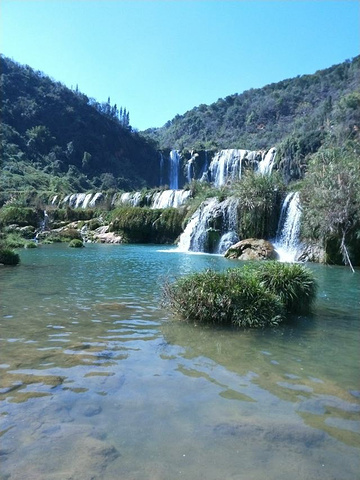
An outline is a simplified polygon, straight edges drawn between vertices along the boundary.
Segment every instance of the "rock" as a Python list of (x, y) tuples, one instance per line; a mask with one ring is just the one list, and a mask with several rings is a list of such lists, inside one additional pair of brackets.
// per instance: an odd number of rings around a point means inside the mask
[(224, 256), (229, 259), (250, 260), (274, 260), (278, 259), (278, 255), (276, 252), (272, 243), (266, 240), (250, 238), (251, 239), (244, 239), (233, 245), (226, 251)]
[(297, 261), (306, 262), (326, 263), (326, 253), (324, 249), (321, 245), (312, 243), (310, 244), (306, 244), (303, 248), (299, 254), (296, 259)]
[(104, 226), (103, 226), (96, 229), (92, 236), (92, 240), (99, 243), (118, 244), (123, 243), (123, 238), (115, 233), (116, 232), (109, 232), (109, 226), (108, 225)]

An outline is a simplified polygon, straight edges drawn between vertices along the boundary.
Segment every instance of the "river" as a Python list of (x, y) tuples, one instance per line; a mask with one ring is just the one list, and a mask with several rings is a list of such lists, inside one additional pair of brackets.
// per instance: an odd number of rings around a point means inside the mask
[(0, 479), (70, 480), (111, 479), (134, 480), (230, 480), (356, 480), (360, 472), (359, 311), (359, 269), (354, 275), (345, 267), (310, 265), (319, 283), (318, 297), (312, 316), (298, 317), (277, 328), (255, 331), (234, 331), (192, 326), (175, 320), (161, 305), (161, 289), (165, 280), (206, 268), (221, 269), (242, 265), (215, 255), (177, 253), (173, 247), (89, 244), (83, 249), (72, 249), (62, 244), (20, 251), (21, 263), (18, 267), (0, 267), (0, 320), (1, 328), (0, 361), (1, 386)]

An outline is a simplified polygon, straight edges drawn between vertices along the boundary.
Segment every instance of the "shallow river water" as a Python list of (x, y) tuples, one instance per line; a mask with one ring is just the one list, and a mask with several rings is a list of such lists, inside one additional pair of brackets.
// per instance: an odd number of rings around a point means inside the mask
[(218, 256), (175, 253), (171, 247), (120, 245), (88, 245), (82, 250), (56, 245), (20, 251), (21, 263), (18, 267), (0, 267), (0, 415), (0, 479), (72, 480), (109, 479), (134, 480), (264, 480), (357, 480), (360, 472), (359, 313), (359, 269), (354, 275), (347, 268), (310, 265), (319, 282), (318, 299), (312, 316), (295, 318), (288, 324), (271, 330), (235, 331), (201, 328), (175, 321), (160, 305), (161, 287), (165, 279), (208, 268), (221, 269), (241, 265)]

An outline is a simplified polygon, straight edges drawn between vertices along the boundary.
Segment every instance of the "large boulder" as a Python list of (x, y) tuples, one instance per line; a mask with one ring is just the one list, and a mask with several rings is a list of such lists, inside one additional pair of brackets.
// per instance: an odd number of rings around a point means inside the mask
[(248, 238), (250, 239), (244, 239), (233, 245), (226, 251), (224, 256), (229, 259), (250, 260), (274, 260), (278, 259), (278, 255), (272, 243), (266, 240), (260, 239)]

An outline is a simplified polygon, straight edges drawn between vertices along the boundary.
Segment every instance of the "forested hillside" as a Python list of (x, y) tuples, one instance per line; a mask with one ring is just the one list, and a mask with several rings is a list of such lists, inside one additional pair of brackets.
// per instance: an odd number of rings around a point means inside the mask
[(240, 94), (230, 95), (210, 105), (200, 105), (182, 115), (178, 115), (161, 128), (147, 130), (146, 134), (159, 141), (161, 148), (215, 149), (228, 148), (265, 149), (271, 146), (282, 144), (284, 153), (303, 155), (316, 151), (328, 134), (334, 135), (340, 141), (352, 135), (354, 129), (360, 126), (360, 56), (351, 60), (317, 72), (312, 75), (305, 75), (268, 85), (260, 89), (252, 89)]
[(155, 173), (158, 162), (158, 155), (152, 141), (147, 140), (131, 129), (128, 111), (124, 108), (111, 105), (110, 101), (100, 104), (76, 90), (72, 90), (27, 66), (22, 66), (7, 58), (1, 57), (1, 170), (0, 191), (14, 191), (30, 189), (45, 190), (57, 192), (82, 191), (94, 188), (105, 190), (112, 188), (132, 189), (156, 184), (158, 177)]

